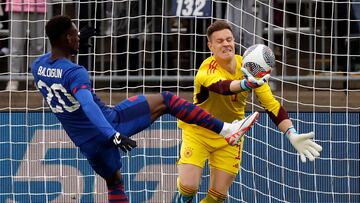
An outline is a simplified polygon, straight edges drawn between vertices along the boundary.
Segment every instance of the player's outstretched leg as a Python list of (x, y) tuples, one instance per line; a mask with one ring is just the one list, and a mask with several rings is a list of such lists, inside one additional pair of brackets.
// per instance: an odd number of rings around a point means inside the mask
[(236, 145), (244, 134), (252, 127), (259, 115), (258, 111), (254, 113), (248, 117), (243, 120), (237, 122), (229, 123), (224, 122), (214, 117), (203, 109), (184, 99), (175, 95), (171, 92), (166, 91), (161, 93), (161, 95), (158, 94), (154, 95), (147, 95), (147, 100), (150, 108), (152, 121), (154, 121), (160, 116), (164, 114), (168, 113), (181, 120), (187, 123), (191, 124), (195, 124), (208, 129), (214, 132), (223, 136), (230, 145)]

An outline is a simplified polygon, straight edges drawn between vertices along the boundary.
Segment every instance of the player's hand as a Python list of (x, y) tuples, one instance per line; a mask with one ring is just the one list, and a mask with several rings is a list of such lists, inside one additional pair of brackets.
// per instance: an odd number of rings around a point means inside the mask
[(126, 152), (130, 151), (134, 148), (138, 146), (137, 145), (136, 141), (133, 140), (125, 136), (120, 135), (120, 133), (116, 132), (112, 139), (113, 143), (123, 151)]
[(245, 68), (241, 68), (241, 70), (243, 73), (245, 77), (245, 79), (241, 80), (240, 85), (240, 86), (243, 91), (247, 91), (261, 86), (265, 83), (268, 82), (269, 78), (270, 78), (270, 74), (267, 74), (262, 77), (263, 78), (257, 79), (250, 74)]
[(290, 129), (285, 133), (288, 138), (293, 146), (297, 151), (300, 155), (301, 161), (305, 164), (306, 160), (307, 157), (310, 161), (314, 161), (316, 157), (319, 157), (322, 150), (322, 148), (319, 144), (315, 143), (313, 139), (314, 137), (314, 132), (307, 133), (303, 134), (298, 134), (294, 128), (292, 126), (292, 129)]
[(96, 35), (96, 30), (94, 28), (87, 25), (86, 25), (82, 27), (79, 32), (80, 43), (80, 47), (85, 47), (87, 48), (92, 46), (89, 42), (89, 38), (90, 38)]

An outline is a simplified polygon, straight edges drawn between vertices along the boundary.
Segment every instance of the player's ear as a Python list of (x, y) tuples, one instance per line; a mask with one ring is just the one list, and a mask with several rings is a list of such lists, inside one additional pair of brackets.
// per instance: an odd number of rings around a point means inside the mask
[(70, 45), (71, 41), (71, 35), (70, 34), (66, 34), (66, 39), (67, 43), (69, 43)]
[(212, 44), (209, 40), (207, 43), (207, 45), (210, 51), (211, 50), (212, 52)]

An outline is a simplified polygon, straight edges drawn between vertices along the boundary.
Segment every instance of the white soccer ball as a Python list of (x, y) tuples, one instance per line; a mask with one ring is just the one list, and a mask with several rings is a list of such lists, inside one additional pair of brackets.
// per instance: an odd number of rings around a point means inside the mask
[(275, 57), (273, 52), (270, 48), (265, 45), (261, 44), (256, 44), (251, 46), (245, 51), (245, 52), (243, 56), (242, 63), (242, 67), (246, 69), (253, 77), (260, 78), (267, 74), (270, 74), (275, 64)]

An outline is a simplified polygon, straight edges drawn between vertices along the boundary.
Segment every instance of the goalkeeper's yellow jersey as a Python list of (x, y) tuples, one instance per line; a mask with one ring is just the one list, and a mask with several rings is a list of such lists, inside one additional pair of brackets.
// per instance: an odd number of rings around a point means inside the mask
[[(211, 56), (204, 60), (199, 69), (196, 75), (194, 85), (194, 94), (193, 99), (194, 103), (207, 111), (217, 118), (225, 122), (229, 122), (230, 123), (235, 120), (240, 120), (244, 118), (246, 101), (249, 91), (245, 91), (231, 95), (222, 95), (211, 91), (207, 88), (215, 83), (224, 80), (240, 80), (244, 79), (244, 76), (240, 69), (242, 64), (242, 57), (239, 55), (235, 55), (236, 61), (236, 73), (232, 74), (218, 65), (214, 57)], [(277, 116), (280, 108), (280, 104), (273, 96), (269, 85), (266, 83), (259, 88), (253, 89), (261, 105), (267, 110), (272, 112)], [(179, 127), (188, 132), (199, 133), (205, 136), (217, 138), (219, 135), (211, 131), (196, 125), (179, 121)]]

